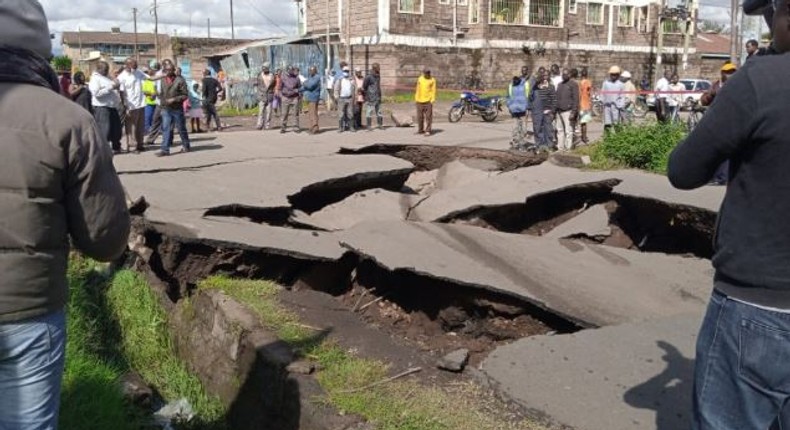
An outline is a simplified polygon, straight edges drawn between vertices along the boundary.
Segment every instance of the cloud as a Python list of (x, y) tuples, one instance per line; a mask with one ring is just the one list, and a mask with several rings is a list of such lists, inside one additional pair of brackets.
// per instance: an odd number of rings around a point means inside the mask
[[(77, 7), (68, 6), (61, 0), (41, 0), (49, 21), (51, 31), (55, 32), (83, 30), (88, 31), (108, 31), (113, 27), (121, 27), (122, 31), (131, 32), (133, 28), (132, 8), (138, 7), (138, 32), (153, 32), (154, 20), (151, 10), (152, 0), (82, 0)], [(176, 33), (183, 36), (203, 37), (207, 35), (207, 19), (211, 19), (211, 37), (230, 37), (231, 33), (229, 0), (158, 0), (159, 32), (172, 35)], [(234, 25), (237, 38), (258, 38), (296, 33), (296, 4), (288, 0), (234, 0)]]

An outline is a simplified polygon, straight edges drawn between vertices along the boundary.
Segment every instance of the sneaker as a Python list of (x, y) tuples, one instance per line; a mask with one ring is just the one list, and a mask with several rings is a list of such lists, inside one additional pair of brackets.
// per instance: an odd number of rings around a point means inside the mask
[(281, 134), (285, 134), (286, 133), (286, 129), (285, 128), (281, 128), (280, 131)]
[(191, 152), (191, 147), (182, 147), (182, 148), (180, 152), (182, 153), (186, 153)]
[(155, 154), (156, 157), (162, 157), (171, 155), (168, 153), (170, 152), (161, 151), (162, 150), (158, 151)]

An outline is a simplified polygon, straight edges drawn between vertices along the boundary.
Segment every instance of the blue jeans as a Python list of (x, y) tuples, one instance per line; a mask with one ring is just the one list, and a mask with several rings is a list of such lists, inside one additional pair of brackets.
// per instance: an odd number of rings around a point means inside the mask
[(153, 122), (154, 114), (156, 110), (156, 105), (146, 105), (144, 113), (144, 131), (146, 135), (150, 132)]
[[(183, 149), (190, 149), (190, 142), (186, 127), (184, 112), (178, 108), (177, 110), (165, 108), (161, 109), (162, 119), (162, 130), (170, 130), (172, 126), (177, 128), (181, 139)], [(174, 133), (163, 133), (163, 141), (161, 146), (161, 150), (166, 153), (170, 153), (170, 149)]]
[[(787, 416), (781, 412), (790, 398), (790, 320), (790, 314), (764, 310), (733, 300), (714, 290), (697, 341), (696, 361), (694, 387), (694, 411), (693, 430), (766, 430), (776, 421), (790, 422)], [(789, 425), (783, 424), (780, 428), (787, 430)]]
[(0, 323), (0, 430), (31, 429), (40, 430), (57, 428), (61, 382), (64, 366), (66, 329), (64, 311), (62, 310), (44, 316), (14, 323)]

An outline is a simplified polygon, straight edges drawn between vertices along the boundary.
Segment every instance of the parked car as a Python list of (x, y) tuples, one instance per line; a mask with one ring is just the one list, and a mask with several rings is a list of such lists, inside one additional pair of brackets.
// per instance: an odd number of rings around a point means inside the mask
[[(702, 79), (681, 79), (678, 81), (685, 86), (687, 91), (694, 91), (694, 93), (685, 94), (682, 109), (690, 109), (692, 105), (699, 102), (702, 94), (710, 89), (712, 85), (710, 81)], [(646, 101), (649, 109), (653, 110), (655, 107), (655, 94), (649, 94)]]

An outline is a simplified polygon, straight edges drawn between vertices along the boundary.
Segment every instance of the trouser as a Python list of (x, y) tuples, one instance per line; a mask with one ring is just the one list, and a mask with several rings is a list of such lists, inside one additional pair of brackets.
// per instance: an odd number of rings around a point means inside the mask
[(366, 112), (366, 124), (369, 129), (372, 125), (372, 117), (374, 113), (377, 120), (377, 125), (380, 129), (383, 125), (383, 116), (381, 112), (381, 102), (379, 101), (371, 102), (373, 101), (365, 102)]
[(18, 322), (8, 323), (0, 323), (0, 429), (57, 429), (61, 384), (64, 366), (66, 327), (64, 310), (60, 310), (50, 314)]
[(572, 123), (573, 113), (572, 111), (561, 111), (559, 115), (561, 126), (561, 134), (558, 135), (558, 148), (561, 150), (569, 150), (573, 149), (574, 131), (574, 127)]
[(362, 108), (364, 104), (364, 102), (356, 101), (354, 104), (354, 110), (353, 114), (354, 118), (354, 124), (356, 129), (361, 129), (362, 127)]
[(221, 130), (221, 122), (216, 109), (216, 105), (217, 104), (213, 103), (206, 102), (202, 105), (206, 124), (206, 129), (210, 131), (212, 118), (214, 119), (217, 131)]
[(260, 100), (258, 106), (258, 110), (257, 129), (269, 129), (271, 121), (272, 113), (272, 105), (271, 100)]
[(532, 119), (533, 131), (535, 142), (539, 146), (543, 144), (544, 137), (543, 134), (544, 127), (543, 124), (543, 119), (545, 115), (542, 111), (536, 110), (532, 112)]
[(156, 105), (146, 105), (145, 109), (144, 118), (144, 134), (147, 136), (151, 129), (153, 124), (153, 120), (156, 109)]
[(101, 134), (111, 145), (114, 151), (121, 151), (121, 143), (122, 131), (121, 120), (118, 112), (115, 108), (96, 106), (94, 106), (94, 117), (99, 128)]
[[(163, 109), (160, 105), (156, 105), (150, 130), (145, 138), (145, 143), (150, 145), (154, 144), (156, 140), (162, 132), (162, 111)], [(170, 136), (171, 142), (173, 138), (173, 131), (172, 126), (168, 129), (168, 133)]]
[(612, 103), (604, 104), (604, 125), (609, 126), (616, 125), (620, 123), (620, 109), (616, 105)]
[(326, 107), (328, 112), (333, 111), (337, 109), (337, 102), (333, 94), (333, 88), (327, 89)]
[(308, 103), (308, 113), (309, 131), (312, 133), (318, 133), (319, 131), (318, 103), (318, 101), (312, 101)]
[(284, 132), (287, 128), (288, 120), (292, 110), (295, 117), (295, 127), (298, 132), (300, 130), (299, 121), (301, 106), (299, 96), (291, 99), (283, 97), (282, 99), (282, 103), (284, 111), (284, 115), (282, 120), (281, 131)]
[(772, 429), (789, 429), (790, 415), (785, 411), (790, 403), (790, 369), (787, 365), (787, 360), (790, 356), (790, 314), (761, 309), (732, 299), (714, 289), (697, 339), (693, 402), (694, 411), (692, 430), (763, 430), (780, 421), (782, 426), (773, 425)]
[(125, 127), (126, 134), (128, 139), (130, 138), (134, 140), (136, 149), (139, 150), (144, 150), (144, 144), (145, 112), (145, 108), (138, 108), (140, 109), (128, 110)]
[[(553, 148), (554, 131), (553, 120), (553, 115), (544, 113), (541, 112), (538, 123), (539, 131), (540, 134), (538, 138), (536, 132), (536, 140), (539, 146), (543, 148)], [(534, 122), (537, 118), (532, 118)]]
[(417, 109), (417, 113), (418, 133), (426, 133), (430, 134), (432, 130), (433, 104), (428, 102), (424, 103), (417, 102), (416, 105)]
[(340, 97), (338, 100), (338, 109), (340, 117), (339, 122), (339, 130), (342, 131), (350, 130), (355, 131), (356, 129), (354, 119), (354, 106), (355, 102), (349, 97)]
[[(186, 125), (185, 118), (183, 110), (179, 109), (172, 109), (162, 108), (162, 128), (165, 130), (172, 130), (173, 128), (177, 128), (181, 139), (182, 148), (188, 151), (191, 147)], [(169, 153), (173, 138), (173, 132), (163, 134), (163, 141), (161, 147), (161, 151), (165, 153)]]
[(665, 123), (669, 120), (668, 111), (668, 107), (666, 98), (656, 98), (655, 104), (656, 114), (657, 121)]

